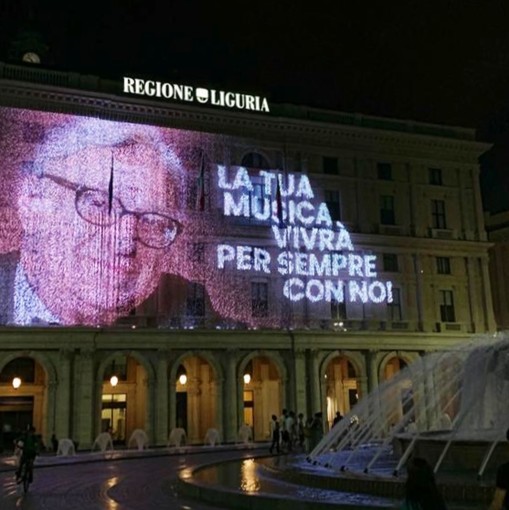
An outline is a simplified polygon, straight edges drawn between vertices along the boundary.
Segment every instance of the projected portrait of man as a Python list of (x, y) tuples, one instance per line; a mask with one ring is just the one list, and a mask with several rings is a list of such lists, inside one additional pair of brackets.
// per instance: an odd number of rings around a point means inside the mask
[[(183, 228), (180, 203), (183, 167), (162, 129), (153, 127), (43, 113), (30, 113), (42, 124), (46, 123), (44, 134), (24, 161), (19, 161), (13, 197), (21, 231), (11, 236), (13, 242), (19, 236), (16, 250), (19, 254), (19, 262), (10, 276), (14, 289), (8, 322), (16, 324), (58, 323), (72, 325), (110, 324), (140, 304), (155, 290), (175, 242)], [(24, 159), (27, 155), (11, 154), (13, 158)], [(0, 244), (5, 254), (6, 238)]]

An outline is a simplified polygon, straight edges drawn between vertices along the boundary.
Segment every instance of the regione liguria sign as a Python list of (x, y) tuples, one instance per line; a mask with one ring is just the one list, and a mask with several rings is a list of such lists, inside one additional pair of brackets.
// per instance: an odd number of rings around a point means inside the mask
[(150, 80), (146, 80), (138, 78), (123, 77), (123, 93), (132, 94), (166, 99), (179, 102), (197, 103), (203, 105), (209, 105), (232, 109), (245, 110), (257, 112), (269, 112), (269, 106), (266, 98), (248, 94), (226, 91), (173, 83)]

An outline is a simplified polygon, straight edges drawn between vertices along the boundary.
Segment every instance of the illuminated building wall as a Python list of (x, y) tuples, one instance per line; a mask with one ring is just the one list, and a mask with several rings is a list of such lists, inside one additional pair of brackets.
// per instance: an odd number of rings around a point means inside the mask
[[(388, 366), (401, 366), (427, 350), (447, 347), (495, 329), (488, 272), (488, 249), (479, 191), (477, 158), (488, 146), (475, 141), (472, 130), (271, 104), (270, 114), (173, 103), (121, 94), (121, 84), (40, 69), (1, 65), (0, 70), (0, 294), (0, 368), (15, 374), (17, 357), (34, 358), (45, 380), (12, 389), (7, 380), (0, 384), (0, 396), (45, 394), (35, 417), (45, 436), (74, 437), (86, 448), (109, 421), (115, 422), (126, 440), (132, 428), (144, 428), (153, 443), (166, 444), (170, 430), (183, 422), (193, 442), (202, 442), (208, 428), (218, 428), (224, 440), (233, 441), (242, 422), (249, 419), (257, 440), (267, 439), (270, 416), (285, 407), (308, 415), (321, 409), (327, 417), (350, 410), (355, 401), (386, 377)], [(122, 366), (131, 367), (125, 379), (112, 388), (108, 377)], [(187, 384), (179, 383), (182, 372), (187, 374)]]

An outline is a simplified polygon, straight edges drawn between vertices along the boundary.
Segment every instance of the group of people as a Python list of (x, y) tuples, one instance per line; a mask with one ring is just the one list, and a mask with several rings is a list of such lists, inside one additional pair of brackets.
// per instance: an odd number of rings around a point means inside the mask
[(283, 409), (280, 418), (272, 414), (271, 421), (271, 437), (272, 441), (269, 450), (272, 455), (273, 452), (282, 453), (291, 453), (295, 446), (302, 450), (309, 451), (313, 449), (323, 436), (323, 427), (322, 412), (317, 412), (311, 417), (304, 419), (304, 414), (300, 413), (296, 416), (296, 412)]

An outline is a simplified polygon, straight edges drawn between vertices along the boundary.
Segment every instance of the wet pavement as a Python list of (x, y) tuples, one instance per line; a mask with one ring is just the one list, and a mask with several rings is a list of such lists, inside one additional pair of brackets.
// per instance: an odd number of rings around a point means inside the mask
[(146, 452), (115, 452), (104, 455), (86, 453), (71, 457), (42, 456), (39, 460), (34, 473), (34, 482), (27, 495), (20, 495), (15, 484), (11, 457), (0, 457), (0, 510), (28, 509), (33, 510), (160, 510), (164, 508), (179, 510), (213, 510), (218, 508), (207, 504), (179, 496), (176, 491), (176, 481), (179, 470), (190, 469), (199, 465), (237, 458), (244, 458), (252, 456), (256, 449), (233, 449), (188, 448), (168, 455), (168, 450), (157, 450)]

